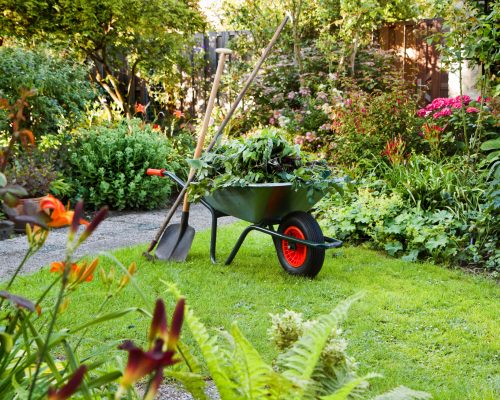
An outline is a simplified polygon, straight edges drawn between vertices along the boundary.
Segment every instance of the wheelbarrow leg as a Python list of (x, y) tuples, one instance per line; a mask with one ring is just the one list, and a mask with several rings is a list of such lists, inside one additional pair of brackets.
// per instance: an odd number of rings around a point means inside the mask
[(257, 226), (255, 225), (250, 225), (243, 231), (234, 247), (229, 256), (225, 262), (225, 265), (230, 265), (231, 263), (234, 259), (240, 248), (246, 237), (250, 231), (257, 228)]
[(211, 210), (212, 221), (211, 230), (210, 254), (210, 258), (213, 265), (217, 263), (216, 258), (216, 248), (217, 232), (217, 228), (218, 218), (215, 212)]

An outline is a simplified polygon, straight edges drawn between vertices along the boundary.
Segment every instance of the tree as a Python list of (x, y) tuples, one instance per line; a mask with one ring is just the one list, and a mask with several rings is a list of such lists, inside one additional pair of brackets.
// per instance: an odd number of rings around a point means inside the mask
[(92, 77), (99, 86), (103, 88), (127, 117), (132, 115), (135, 101), (135, 85), (137, 76), (148, 75), (159, 80), (167, 81), (174, 78), (177, 64), (181, 59), (185, 44), (194, 32), (204, 28), (204, 20), (193, 0), (150, 0), (146, 1), (126, 0), (26, 0), (21, 2), (17, 0), (0, 0), (0, 8), (4, 11), (0, 16), (0, 37), (14, 37), (27, 39), (33, 42), (46, 41), (75, 53), (84, 59), (93, 62), (95, 69)]

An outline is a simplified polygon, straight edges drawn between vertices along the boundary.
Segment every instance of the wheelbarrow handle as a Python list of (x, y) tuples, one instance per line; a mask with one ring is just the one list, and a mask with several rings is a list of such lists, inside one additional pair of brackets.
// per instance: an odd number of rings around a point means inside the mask
[(163, 177), (166, 170), (164, 169), (158, 169), (148, 168), (146, 172), (147, 175), (150, 176), (156, 176)]

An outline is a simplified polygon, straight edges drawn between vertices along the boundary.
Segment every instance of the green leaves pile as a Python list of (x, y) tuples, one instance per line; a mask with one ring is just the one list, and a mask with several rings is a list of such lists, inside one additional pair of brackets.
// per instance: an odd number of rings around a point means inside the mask
[(300, 152), (299, 145), (290, 145), (284, 137), (280, 135), (278, 130), (271, 128), (265, 128), (260, 131), (258, 136), (253, 136), (249, 138), (229, 141), (220, 146), (214, 152), (204, 154), (200, 160), (190, 160), (190, 164), (198, 170), (196, 182), (191, 185), (190, 195), (193, 200), (208, 195), (218, 189), (228, 187), (244, 187), (251, 184), (264, 183), (279, 183), (290, 182), (296, 188), (306, 185), (311, 193), (316, 190), (325, 192), (332, 188), (341, 191), (337, 179), (331, 177), (331, 173), (325, 161), (312, 160)]

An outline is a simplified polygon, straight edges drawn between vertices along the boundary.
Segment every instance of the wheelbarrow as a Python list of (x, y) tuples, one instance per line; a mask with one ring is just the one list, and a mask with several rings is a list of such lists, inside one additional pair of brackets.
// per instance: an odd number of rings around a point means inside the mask
[[(210, 212), (212, 217), (210, 251), (211, 263), (216, 263), (217, 222), (220, 217), (232, 216), (251, 223), (241, 234), (225, 262), (226, 266), (231, 264), (248, 234), (253, 230), (267, 234), (272, 237), (279, 261), (284, 270), (289, 274), (313, 277), (319, 273), (323, 265), (325, 256), (325, 250), (341, 247), (343, 242), (325, 236), (315, 218), (307, 212), (326, 194), (321, 191), (311, 191), (309, 187), (293, 188), (291, 183), (266, 183), (262, 184), (253, 184), (243, 187), (230, 187), (216, 190), (211, 195), (203, 197), (200, 201)], [(168, 177), (182, 187), (186, 183), (173, 173), (163, 169), (148, 169), (147, 174)]]

